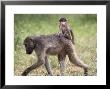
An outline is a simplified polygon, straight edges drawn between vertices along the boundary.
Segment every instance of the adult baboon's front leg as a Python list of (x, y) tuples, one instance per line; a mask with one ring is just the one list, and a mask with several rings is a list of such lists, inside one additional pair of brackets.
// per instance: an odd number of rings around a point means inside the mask
[(70, 50), (68, 50), (68, 54), (69, 60), (77, 66), (82, 67), (84, 70), (84, 75), (87, 76), (88, 74), (88, 65), (86, 64), (82, 61), (80, 59), (77, 54), (75, 50), (75, 47), (72, 43), (68, 49)]
[(58, 55), (58, 59), (60, 66), (60, 72), (63, 77), (65, 73), (65, 61), (66, 55), (62, 54), (60, 54)]
[(48, 57), (46, 55), (45, 60), (45, 66), (49, 76), (50, 74), (52, 76), (53, 75), (52, 70), (50, 64), (48, 60)]
[(22, 76), (26, 76), (29, 72), (38, 67), (45, 63), (45, 52), (42, 52), (37, 54), (38, 59), (37, 63), (34, 64), (26, 69), (22, 74)]
[(31, 66), (26, 69), (22, 74), (22, 76), (26, 76), (29, 72), (38, 67), (42, 65), (44, 63), (40, 60), (38, 60), (37, 63), (35, 63)]

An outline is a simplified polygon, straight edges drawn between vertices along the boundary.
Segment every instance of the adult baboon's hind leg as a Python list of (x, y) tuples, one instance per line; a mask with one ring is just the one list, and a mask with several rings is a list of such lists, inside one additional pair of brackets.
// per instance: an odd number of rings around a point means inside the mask
[(69, 50), (68, 51), (68, 55), (70, 62), (74, 63), (75, 65), (83, 68), (84, 70), (84, 75), (87, 76), (88, 74), (88, 65), (86, 64), (82, 61), (81, 61), (76, 52), (75, 49), (74, 45), (72, 45), (68, 48)]
[(63, 53), (59, 54), (58, 55), (58, 59), (60, 66), (60, 72), (63, 77), (65, 74), (65, 61), (66, 55)]

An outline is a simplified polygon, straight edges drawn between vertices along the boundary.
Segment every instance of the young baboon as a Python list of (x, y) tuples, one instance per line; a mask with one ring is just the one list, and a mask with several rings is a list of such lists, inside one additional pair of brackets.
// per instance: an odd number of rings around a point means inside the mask
[(87, 70), (88, 72), (88, 65), (82, 62), (77, 55), (75, 51), (75, 48), (72, 42), (63, 36), (63, 35), (59, 37), (59, 35), (57, 34), (52, 34), (54, 35), (49, 35), (45, 36), (47, 35), (38, 36), (26, 37), (26, 40), (25, 38), (24, 43), (26, 51), (27, 54), (31, 54), (33, 51), (34, 50), (38, 58), (38, 61), (34, 64), (26, 69), (22, 74), (24, 76), (25, 76), (32, 70), (42, 65), (43, 64), (44, 64), (49, 75), (53, 75), (50, 64), (49, 65), (48, 59), (48, 55), (56, 55), (58, 56), (58, 60), (60, 64), (60, 67), (61, 75), (64, 75), (65, 65), (65, 59), (66, 55), (68, 55), (70, 62), (76, 65), (77, 66), (82, 67), (84, 70), (84, 75), (87, 75), (88, 74)]
[(75, 44), (74, 39), (74, 35), (72, 31), (72, 30), (68, 24), (67, 19), (64, 17), (63, 17), (59, 19), (59, 24), (60, 34), (61, 32), (64, 36), (66, 38), (72, 41), (73, 44)]

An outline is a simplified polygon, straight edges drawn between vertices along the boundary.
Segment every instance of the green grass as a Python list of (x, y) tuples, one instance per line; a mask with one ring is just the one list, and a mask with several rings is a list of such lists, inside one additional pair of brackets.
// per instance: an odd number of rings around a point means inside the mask
[[(38, 36), (39, 35), (44, 35), (56, 33), (59, 31), (58, 25), (58, 21), (60, 17), (64, 16), (64, 17), (68, 18), (68, 21), (74, 33), (75, 37), (75, 42), (76, 50), (78, 54), (81, 59), (82, 60), (90, 66), (89, 73), (90, 76), (96, 76), (97, 74), (97, 55), (96, 51), (97, 39), (97, 17), (95, 14), (91, 15), (81, 15), (83, 14), (75, 15), (67, 15), (69, 14), (64, 15), (58, 14), (54, 15), (44, 14), (46, 15), (34, 14), (15, 14), (14, 19), (14, 51), (14, 73), (16, 76), (20, 76), (23, 71), (37, 61), (37, 60), (36, 56), (34, 52), (30, 55), (28, 55), (25, 53), (25, 49), (23, 43), (24, 39), (28, 36), (34, 35)], [(83, 71), (81, 68), (77, 67), (69, 62), (68, 57), (66, 57), (66, 75), (69, 76), (81, 76), (83, 75)], [(51, 64), (54, 75), (59, 75), (60, 73), (59, 67), (58, 60), (56, 56), (51, 56), (50, 55), (49, 60)], [(45, 75), (47, 74), (46, 70), (44, 66), (42, 66), (30, 72), (29, 75)]]

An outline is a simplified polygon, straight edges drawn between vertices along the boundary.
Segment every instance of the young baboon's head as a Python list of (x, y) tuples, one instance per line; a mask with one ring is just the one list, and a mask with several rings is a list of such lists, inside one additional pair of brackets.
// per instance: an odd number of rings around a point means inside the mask
[(67, 30), (68, 26), (67, 28), (67, 20), (64, 16), (63, 18), (60, 18), (59, 21), (59, 27), (62, 32), (66, 30)]
[(67, 24), (67, 20), (64, 16), (63, 18), (60, 18), (59, 21), (61, 26), (65, 27)]
[(32, 38), (33, 37), (27, 37), (24, 41), (24, 43), (26, 51), (27, 54), (31, 54), (32, 53), (35, 46), (34, 41)]

